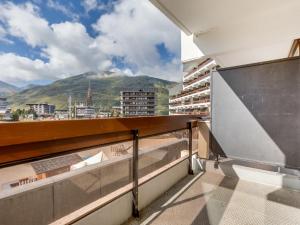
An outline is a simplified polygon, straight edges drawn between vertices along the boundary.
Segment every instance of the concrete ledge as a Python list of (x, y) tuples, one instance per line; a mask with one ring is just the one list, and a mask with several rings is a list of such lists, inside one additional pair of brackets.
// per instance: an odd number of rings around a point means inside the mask
[[(225, 176), (238, 178), (238, 179), (257, 183), (262, 184), (291, 189), (296, 190), (300, 190), (300, 176), (295, 175), (295, 171), (289, 171), (288, 169), (280, 170), (281, 172), (276, 172), (274, 166), (260, 164), (258, 163), (248, 162), (237, 160), (228, 159), (224, 159), (219, 162), (217, 168), (215, 161), (206, 160), (205, 165), (206, 171), (220, 174)], [(284, 172), (288, 172), (290, 174), (284, 173)]]
[(269, 171), (258, 169), (252, 168), (236, 165), (234, 165), (233, 168), (239, 179), (257, 183), (262, 184), (275, 186), (284, 188), (288, 188), (296, 190), (300, 190), (300, 178), (296, 176), (292, 175), (283, 174), (278, 172)]

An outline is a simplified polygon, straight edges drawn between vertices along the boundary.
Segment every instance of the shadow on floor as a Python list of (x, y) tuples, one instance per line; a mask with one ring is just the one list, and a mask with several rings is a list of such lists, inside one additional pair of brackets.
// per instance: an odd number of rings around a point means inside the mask
[(219, 203), (220, 205), (217, 211), (213, 210), (210, 210), (210, 207), (216, 204), (219, 204), (214, 199), (210, 198), (208, 200), (205, 205), (197, 215), (191, 224), (192, 225), (215, 225), (219, 224), (222, 218), (227, 206), (224, 202), (230, 202), (230, 200), (235, 189), (238, 183), (237, 175), (235, 173), (232, 166), (233, 165), (231, 162), (227, 161), (228, 162), (223, 162), (221, 163), (215, 162), (215, 169), (221, 169), (224, 174), (236, 177), (236, 179), (230, 179), (226, 176), (223, 177), (221, 181), (218, 185), (216, 192), (221, 188), (225, 188), (231, 190), (227, 195), (223, 195), (223, 204)]

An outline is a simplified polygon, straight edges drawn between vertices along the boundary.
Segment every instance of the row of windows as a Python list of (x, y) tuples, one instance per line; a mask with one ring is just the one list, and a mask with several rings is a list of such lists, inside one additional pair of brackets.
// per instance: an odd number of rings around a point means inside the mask
[(125, 112), (125, 115), (154, 115), (154, 112)]
[(156, 98), (152, 97), (124, 97), (123, 100), (153, 100)]
[(153, 96), (156, 94), (152, 92), (144, 93), (146, 92), (128, 92), (130, 93), (126, 92), (124, 94), (124, 91), (122, 95), (125, 96)]
[(132, 105), (153, 105), (156, 103), (154, 102), (130, 102), (126, 103), (124, 101), (122, 105), (127, 105), (125, 106)]
[(124, 110), (152, 110), (155, 108), (153, 107), (146, 107), (148, 106), (142, 107), (130, 107), (126, 106), (128, 107), (124, 107)]

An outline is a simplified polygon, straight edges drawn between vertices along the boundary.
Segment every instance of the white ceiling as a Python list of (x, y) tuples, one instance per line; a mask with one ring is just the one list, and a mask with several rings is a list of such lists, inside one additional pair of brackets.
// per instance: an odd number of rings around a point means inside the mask
[(194, 43), (199, 47), (204, 54), (215, 56), (218, 61), (223, 67), (287, 57), (293, 40), (300, 37), (300, 0), (150, 0), (187, 34), (193, 34)]

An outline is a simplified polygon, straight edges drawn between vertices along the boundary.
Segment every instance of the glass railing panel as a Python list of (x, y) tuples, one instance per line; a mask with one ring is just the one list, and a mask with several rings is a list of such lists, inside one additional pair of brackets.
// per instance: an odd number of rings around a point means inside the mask
[(139, 142), (139, 176), (140, 178), (159, 169), (164, 166), (169, 164), (174, 161), (188, 155), (188, 130), (182, 130), (184, 131), (179, 131), (145, 138), (141, 138)]
[[(38, 224), (47, 224), (69, 214), (74, 211), (131, 183), (132, 179), (131, 171), (132, 163), (132, 141), (128, 141), (90, 149), (70, 154), (65, 155), (4, 168), (0, 170), (0, 202), (1, 208), (10, 207), (12, 213), (6, 213), (2, 219), (14, 221), (14, 214), (22, 214), (22, 212), (29, 214), (28, 221), (24, 221), (24, 224), (31, 224), (31, 221), (38, 221)], [(38, 214), (42, 213), (43, 218)], [(40, 210), (39, 206), (43, 207)]]

